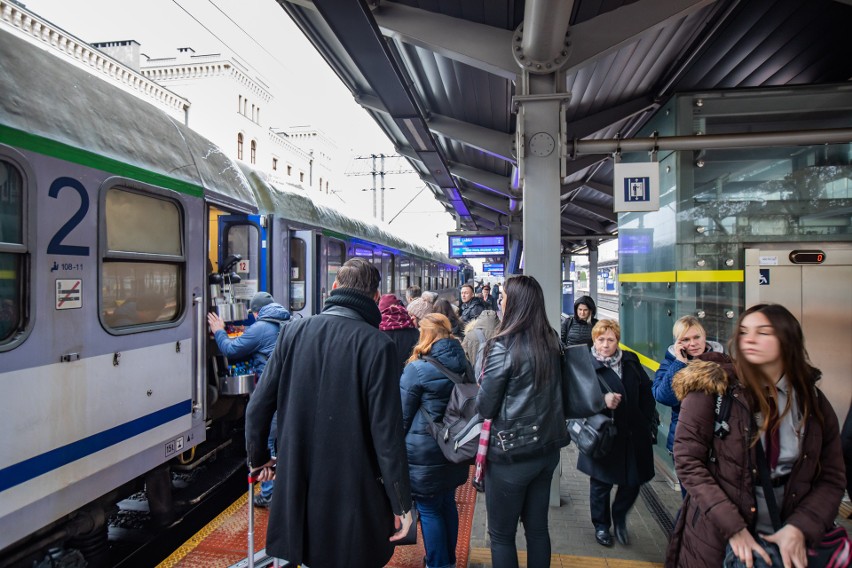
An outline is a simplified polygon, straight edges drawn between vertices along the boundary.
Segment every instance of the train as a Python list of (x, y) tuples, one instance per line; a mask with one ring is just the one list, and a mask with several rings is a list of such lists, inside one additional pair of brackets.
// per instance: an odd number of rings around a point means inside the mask
[(340, 266), (350, 257), (369, 258), (382, 273), (381, 292), (401, 295), (410, 284), (455, 300), (461, 276), (457, 262), (315, 203), (305, 193), (274, 187), (257, 171), (228, 157), (219, 147), (150, 104), (72, 64), (34, 41), (0, 28), (0, 268), (0, 409), (4, 434), (0, 454), (0, 566), (14, 566), (43, 554), (46, 549), (71, 542), (91, 566), (104, 565), (108, 518), (119, 501), (166, 476), (165, 489), (150, 505), (152, 511), (169, 507), (169, 469), (190, 470), (224, 447), (242, 445), (244, 412), (251, 386), (234, 380), (210, 336), (205, 313), (216, 311), (235, 326), (246, 325), (248, 300), (258, 291), (268, 291), (297, 318), (318, 313)]

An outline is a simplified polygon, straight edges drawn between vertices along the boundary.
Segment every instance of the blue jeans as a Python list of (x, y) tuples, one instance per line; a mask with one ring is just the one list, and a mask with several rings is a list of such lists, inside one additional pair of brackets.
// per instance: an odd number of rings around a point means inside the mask
[[(273, 414), (268, 441), (268, 447), (273, 458), (277, 456), (276, 446), (277, 436), (277, 411)], [(274, 486), (274, 481), (265, 481), (261, 483), (261, 495), (268, 500), (272, 494)]]
[(553, 473), (559, 461), (559, 449), (549, 454), (510, 464), (487, 463), (485, 484), (488, 530), (491, 542), (492, 568), (518, 568), (516, 533), (519, 519), (523, 522), (527, 547), (527, 568), (546, 568), (550, 566), (551, 548), (548, 527), (549, 492)]
[(431, 568), (443, 568), (455, 565), (458, 530), (458, 512), (455, 500), (455, 489), (427, 497), (415, 497), (416, 505), (420, 515), (421, 526), (426, 554), (426, 567)]

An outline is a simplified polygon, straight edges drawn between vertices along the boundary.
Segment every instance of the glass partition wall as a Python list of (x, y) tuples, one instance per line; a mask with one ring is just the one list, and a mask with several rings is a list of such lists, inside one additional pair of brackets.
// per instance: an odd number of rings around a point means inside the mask
[[(622, 343), (639, 353), (651, 376), (672, 342), (672, 326), (679, 317), (693, 314), (701, 319), (709, 338), (725, 344), (733, 334), (733, 326), (745, 303), (744, 269), (745, 249), (758, 247), (763, 243), (801, 243), (852, 242), (852, 144), (801, 146), (789, 146), (658, 152), (661, 184), (660, 211), (619, 214), (619, 265)], [(852, 89), (846, 85), (812, 88), (756, 89), (676, 95), (637, 136), (703, 135), (844, 128), (852, 127)], [(657, 450), (663, 458), (670, 409), (659, 405), (662, 422)], [(646, 154), (624, 154), (624, 162), (648, 160)]]

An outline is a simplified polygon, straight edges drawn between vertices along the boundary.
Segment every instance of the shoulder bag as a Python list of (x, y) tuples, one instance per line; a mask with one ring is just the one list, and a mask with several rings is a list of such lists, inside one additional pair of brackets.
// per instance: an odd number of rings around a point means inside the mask
[(602, 393), (598, 385), (597, 375), (592, 363), (592, 357), (588, 347), (584, 345), (561, 347), (561, 369), (563, 408), (566, 419), (576, 419), (590, 417), (600, 412), (605, 406)]
[[(807, 548), (808, 568), (848, 568), (852, 562), (852, 546), (846, 530), (841, 526), (835, 525), (832, 529), (825, 533), (821, 541), (812, 548)], [(779, 530), (783, 525), (770, 478), (770, 472), (761, 441), (756, 444), (757, 463), (766, 503), (774, 529)], [(756, 537), (758, 544), (764, 548), (770, 556), (773, 566), (781, 565), (781, 556), (777, 545), (766, 541), (760, 537)], [(734, 555), (730, 545), (727, 546), (724, 568), (745, 568), (745, 564)], [(758, 568), (767, 565), (758, 555), (754, 555), (754, 567)]]
[[(578, 447), (580, 452), (593, 459), (599, 459), (605, 457), (611, 451), (617, 432), (613, 411), (599, 412), (586, 418), (578, 419), (571, 419), (567, 421), (568, 432), (571, 439)], [(605, 382), (595, 373), (596, 380), (611, 394), (612, 391)]]

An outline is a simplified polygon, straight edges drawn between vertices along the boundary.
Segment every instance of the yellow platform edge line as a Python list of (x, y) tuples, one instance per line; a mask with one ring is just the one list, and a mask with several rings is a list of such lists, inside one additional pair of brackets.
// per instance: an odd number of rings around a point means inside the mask
[(660, 365), (659, 363), (642, 354), (635, 350), (619, 342), (619, 346), (622, 350), (631, 352), (637, 355), (642, 365), (650, 369), (655, 372), (659, 369)]
[[(622, 568), (628, 566), (632, 568), (662, 568), (664, 564), (658, 563), (625, 559), (601, 558), (559, 554), (551, 554), (551, 568)], [(491, 558), (490, 549), (484, 548), (471, 548), (468, 566), (491, 565)], [(526, 551), (517, 551), (520, 566), (526, 566)]]
[(247, 503), (248, 495), (244, 494), (209, 523), (200, 530), (177, 549), (166, 559), (155, 568), (171, 568), (186, 557), (191, 552), (201, 544), (201, 542), (228, 520), (236, 511)]

